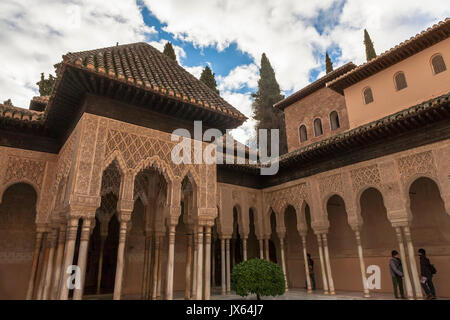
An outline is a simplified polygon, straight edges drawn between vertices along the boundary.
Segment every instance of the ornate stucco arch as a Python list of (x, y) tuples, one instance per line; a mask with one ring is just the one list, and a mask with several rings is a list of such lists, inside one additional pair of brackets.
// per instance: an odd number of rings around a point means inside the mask
[(36, 220), (38, 217), (38, 215), (41, 203), (41, 190), (36, 183), (35, 183), (29, 179), (25, 178), (24, 178), (19, 179), (10, 181), (4, 185), (0, 187), (0, 204), (2, 203), (4, 194), (9, 188), (17, 184), (21, 184), (22, 183), (31, 186), (36, 194)]
[(437, 176), (436, 176), (432, 174), (422, 173), (418, 173), (413, 175), (407, 180), (406, 180), (403, 186), (403, 190), (405, 199), (406, 207), (408, 213), (411, 217), (412, 220), (413, 216), (411, 210), (411, 198), (409, 194), (411, 188), (414, 183), (418, 180), (422, 178), (425, 178), (430, 180), (434, 182), (438, 189), (440, 197), (442, 199), (448, 215), (450, 215), (450, 208), (446, 207), (448, 206), (445, 201), (443, 197), (443, 189)]

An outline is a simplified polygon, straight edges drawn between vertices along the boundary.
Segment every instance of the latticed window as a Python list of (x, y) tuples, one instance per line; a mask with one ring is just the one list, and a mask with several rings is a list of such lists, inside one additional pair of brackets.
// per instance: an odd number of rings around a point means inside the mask
[(302, 143), (308, 140), (307, 131), (307, 129), (305, 125), (302, 125), (299, 129), (300, 142)]
[(395, 75), (395, 83), (397, 91), (399, 91), (403, 89), (407, 88), (407, 83), (405, 74), (402, 72), (400, 72)]
[(331, 128), (332, 130), (336, 130), (340, 128), (340, 124), (338, 112), (334, 111), (330, 114), (330, 120)]
[(314, 122), (315, 136), (317, 137), (322, 135), (323, 134), (322, 123), (320, 119), (316, 119)]
[(372, 90), (369, 86), (369, 88), (364, 89), (364, 100), (365, 104), (369, 104), (373, 102), (374, 100)]
[(447, 70), (445, 62), (441, 54), (438, 55), (434, 56), (432, 60), (432, 65), (434, 73), (437, 74), (441, 73)]

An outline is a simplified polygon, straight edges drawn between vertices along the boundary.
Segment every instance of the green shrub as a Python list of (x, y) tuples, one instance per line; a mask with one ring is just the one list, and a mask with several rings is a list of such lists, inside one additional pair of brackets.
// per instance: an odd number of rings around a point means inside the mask
[(268, 261), (259, 259), (253, 259), (251, 260), (245, 261), (235, 266), (231, 274), (231, 289), (236, 292), (240, 296), (245, 297), (251, 294), (256, 294), (259, 301), (262, 296), (279, 296), (285, 294), (285, 281), (283, 271), (278, 265)]

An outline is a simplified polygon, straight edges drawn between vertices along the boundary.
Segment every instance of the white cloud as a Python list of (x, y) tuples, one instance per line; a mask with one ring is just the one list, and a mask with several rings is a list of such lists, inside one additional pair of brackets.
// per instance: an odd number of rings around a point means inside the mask
[(329, 17), (321, 21), (337, 19), (338, 25), (325, 28), (325, 32), (321, 35), (314, 26), (319, 14), (320, 10), (330, 10), (330, 14), (339, 14), (334, 4), (343, 2), (340, 0), (310, 1), (287, 0), (229, 1), (213, 0), (209, 1), (199, 0), (175, 0), (155, 1), (145, 0), (146, 6), (162, 21), (168, 25), (163, 29), (180, 39), (191, 42), (198, 47), (216, 46), (220, 51), (235, 41), (239, 49), (250, 54), (258, 65), (261, 53), (266, 52), (276, 72), (278, 80), (283, 90), (299, 89), (308, 83), (309, 74), (311, 70), (321, 66), (323, 62), (316, 59), (316, 52), (323, 52), (329, 47), (337, 44), (342, 48), (343, 56), (335, 65), (352, 60), (358, 63), (364, 62), (363, 29), (368, 27), (378, 52), (384, 51), (420, 31), (431, 24), (443, 19), (450, 14), (450, 7), (447, 0), (431, 0), (426, 2), (417, 0), (381, 0), (374, 2), (351, 0), (345, 2), (342, 14), (338, 17)]
[(217, 76), (218, 88), (221, 91), (239, 90), (246, 86), (250, 89), (254, 89), (257, 88), (259, 76), (259, 71), (258, 66), (254, 64), (246, 65), (239, 66), (232, 70), (230, 72), (226, 77)]
[(237, 93), (229, 91), (224, 91), (226, 92), (221, 92), (221, 96), (228, 102), (235, 107), (241, 112), (249, 119), (243, 125), (236, 129), (231, 131), (231, 135), (237, 140), (242, 143), (247, 144), (251, 143), (250, 139), (255, 135), (255, 131), (256, 121), (252, 119), (252, 106), (253, 100), (250, 93), (242, 94), (244, 93)]
[(203, 71), (203, 67), (201, 66), (195, 66), (191, 67), (183, 66), (184, 69), (193, 75), (198, 79), (200, 79), (202, 71)]
[(156, 30), (145, 25), (139, 8), (135, 0), (76, 0), (68, 1), (46, 0), (24, 0), (20, 1), (2, 0), (0, 4), (1, 17), (0, 22), (0, 59), (3, 69), (0, 75), (0, 100), (12, 99), (15, 106), (28, 107), (31, 97), (37, 94), (37, 87), (35, 83), (39, 80), (41, 72), (54, 73), (53, 65), (62, 60), (62, 55), (70, 51), (74, 52), (110, 46), (120, 43), (128, 43), (146, 40), (150, 34), (155, 34)]
[[(327, 49), (339, 47), (343, 54), (334, 64), (335, 68), (349, 61), (359, 64), (365, 62), (365, 52), (363, 42), (363, 29), (367, 28), (374, 42), (377, 53), (381, 53), (450, 15), (450, 7), (447, 0), (380, 0), (371, 2), (358, 0), (335, 0), (313, 1), (283, 0), (226, 1), (216, 0), (170, 0), (160, 1), (144, 0), (145, 4), (159, 20), (166, 24), (165, 31), (171, 33), (175, 37), (192, 43), (201, 49), (208, 46), (214, 46), (221, 51), (232, 43), (236, 43), (238, 48), (252, 57), (255, 63), (248, 66), (239, 66), (226, 77), (218, 77), (219, 88), (229, 100), (238, 100), (241, 96), (231, 93), (246, 84), (251, 86), (255, 84), (253, 69), (254, 64), (259, 65), (261, 54), (265, 52), (275, 70), (278, 81), (283, 91), (289, 92), (300, 89), (309, 83), (309, 77), (311, 70), (324, 67), (324, 61), (318, 60), (317, 53), (324, 53)], [(313, 25), (319, 21), (320, 10), (328, 10), (328, 16), (320, 16), (320, 21), (327, 24), (322, 35)], [(337, 9), (336, 4), (343, 4), (342, 14)], [(241, 129), (237, 135), (242, 135), (245, 129)], [(337, 21), (336, 25), (330, 22)], [(236, 107), (241, 108), (238, 103)]]

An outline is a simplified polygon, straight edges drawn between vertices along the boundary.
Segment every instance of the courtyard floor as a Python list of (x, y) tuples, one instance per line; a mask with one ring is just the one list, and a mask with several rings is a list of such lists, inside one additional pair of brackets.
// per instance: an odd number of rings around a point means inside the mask
[[(371, 293), (371, 298), (364, 298), (362, 292), (346, 292), (348, 291), (337, 292), (336, 295), (325, 295), (320, 291), (310, 294), (309, 295), (305, 289), (289, 289), (289, 291), (283, 295), (278, 297), (263, 297), (263, 300), (396, 300), (392, 294), (380, 293)], [(222, 295), (220, 288), (213, 288), (211, 294), (211, 300), (256, 300), (256, 296), (251, 296), (244, 298), (234, 294)], [(112, 299), (112, 295), (103, 295), (99, 296), (85, 296), (84, 300), (108, 300)], [(126, 295), (121, 298), (124, 300), (141, 300), (140, 296), (132, 295)], [(184, 300), (184, 292), (174, 292), (174, 300)], [(439, 300), (450, 300), (446, 298), (439, 298)]]

